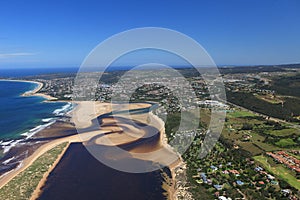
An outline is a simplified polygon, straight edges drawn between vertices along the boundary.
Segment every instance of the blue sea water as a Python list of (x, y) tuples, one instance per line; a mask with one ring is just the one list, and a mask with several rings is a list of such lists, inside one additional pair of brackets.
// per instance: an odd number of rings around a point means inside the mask
[(62, 102), (45, 102), (43, 97), (35, 96), (26, 96), (28, 97), (21, 96), (24, 92), (32, 90), (38, 85), (34, 83), (24, 82), (4, 81), (0, 81), (0, 143), (2, 147), (7, 146), (14, 141), (20, 139), (29, 137), (38, 131), (48, 126), (55, 121), (55, 118), (62, 114), (64, 108), (70, 107), (72, 105)]
[[(64, 67), (58, 68), (53, 67), (51, 68), (11, 68), (13, 69), (7, 68), (0, 68), (0, 77), (5, 78), (17, 78), (21, 77), (32, 76), (41, 75), (62, 73), (67, 74), (74, 74), (78, 72), (79, 68), (80, 67), (74, 67), (62, 68)], [(110, 71), (129, 70), (131, 69), (135, 66), (111, 66), (106, 69), (106, 71)], [(86, 68), (80, 70), (87, 72), (91, 72), (100, 71), (104, 68), (98, 67), (84, 67)], [(173, 68), (183, 68), (181, 67), (176, 67), (176, 66)]]
[(74, 67), (72, 68), (19, 68), (15, 69), (5, 68), (0, 69), (0, 77), (19, 77), (32, 76), (44, 74), (48, 74), (63, 73), (76, 73), (78, 70), (78, 68)]

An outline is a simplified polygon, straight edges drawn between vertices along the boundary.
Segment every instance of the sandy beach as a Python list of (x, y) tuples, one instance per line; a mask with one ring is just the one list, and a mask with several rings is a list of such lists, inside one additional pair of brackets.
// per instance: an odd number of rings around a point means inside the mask
[(39, 96), (44, 98), (48, 101), (58, 100), (57, 99), (57, 98), (51, 96), (46, 94), (40, 93), (39, 92), (43, 87), (43, 83), (37, 81), (21, 80), (4, 79), (0, 79), (0, 81), (4, 81), (21, 82), (25, 82), (37, 84), (37, 87), (30, 91), (27, 91), (20, 96)]
[(43, 88), (43, 83), (35, 81), (20, 80), (22, 81), (19, 82), (29, 82), (37, 84), (38, 86), (34, 89), (30, 91), (28, 91), (21, 95), (24, 96), (40, 96), (44, 98), (49, 101), (56, 100), (58, 99), (56, 98), (46, 94), (41, 93), (37, 93)]
[[(72, 120), (76, 125), (76, 129), (82, 129), (91, 128), (93, 124), (93, 120), (98, 117), (116, 110), (121, 112), (113, 116), (116, 118), (106, 117), (101, 118), (100, 122), (101, 126), (97, 125), (97, 129), (89, 130), (83, 133), (65, 137), (53, 140), (41, 146), (31, 155), (25, 159), (20, 167), (0, 177), (0, 188), (2, 187), (17, 175), (28, 167), (40, 156), (54, 147), (64, 142), (74, 143), (75, 142), (88, 142), (91, 138), (98, 137), (94, 142), (97, 144), (110, 146), (111, 145), (119, 145), (133, 143), (145, 137), (147, 138), (149, 133), (149, 128), (156, 128), (160, 133), (159, 142), (153, 146), (138, 146), (133, 148), (128, 151), (134, 158), (150, 161), (167, 166), (172, 170), (181, 163), (181, 159), (179, 155), (176, 154), (168, 144), (167, 141), (164, 130), (164, 122), (151, 112), (141, 113), (123, 113), (122, 111), (148, 108), (152, 105), (147, 103), (123, 104), (113, 105), (109, 103), (105, 103), (88, 101), (86, 102), (73, 102), (77, 104), (75, 109), (70, 113), (72, 116)], [(40, 188), (44, 185), (50, 170), (41, 181), (33, 196), (39, 196)], [(174, 189), (172, 184), (168, 184), (169, 199), (174, 199), (173, 196)], [(137, 126), (126, 121), (128, 119), (143, 124), (148, 126)], [(29, 93), (30, 94), (36, 93), (43, 86), (39, 83), (39, 87)], [(54, 169), (58, 161), (50, 168)]]

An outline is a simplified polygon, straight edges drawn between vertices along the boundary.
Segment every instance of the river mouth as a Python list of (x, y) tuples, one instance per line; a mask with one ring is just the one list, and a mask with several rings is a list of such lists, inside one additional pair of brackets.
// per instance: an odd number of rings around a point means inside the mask
[[(77, 109), (73, 112), (73, 118), (81, 140), (91, 154), (101, 162), (118, 170), (133, 173), (140, 173), (154, 171), (160, 168), (160, 166), (169, 166), (175, 163), (180, 159), (178, 155), (167, 143), (165, 136), (164, 122), (152, 113), (152, 110), (156, 108), (156, 104), (145, 103), (115, 104), (86, 101), (78, 103)], [(149, 165), (146, 171), (143, 165), (139, 167), (136, 162), (130, 166), (127, 161), (119, 158), (124, 158), (124, 156), (131, 157), (141, 160), (150, 161), (156, 165)]]
[[(102, 110), (100, 116), (98, 112), (96, 116), (89, 125), (79, 131), (81, 142), (71, 143), (65, 154), (50, 174), (41, 192), (39, 199), (109, 199), (141, 199), (154, 200), (167, 199), (170, 197), (169, 188), (164, 186), (173, 178), (168, 163), (164, 163), (168, 156), (176, 160), (175, 154), (165, 147), (161, 140), (164, 129), (163, 123), (156, 119), (151, 112), (151, 105), (147, 104), (134, 104), (135, 108), (130, 110), (130, 116), (124, 114), (122, 109), (113, 115), (110, 109)], [(74, 112), (81, 113), (77, 116), (87, 116), (86, 110), (89, 103), (85, 102)], [(103, 104), (99, 104), (99, 108), (103, 109)]]

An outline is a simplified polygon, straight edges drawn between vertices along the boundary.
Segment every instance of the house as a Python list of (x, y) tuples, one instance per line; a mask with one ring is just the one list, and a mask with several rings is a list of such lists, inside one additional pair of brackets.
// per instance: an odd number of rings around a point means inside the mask
[(220, 191), (219, 193), (218, 191), (213, 194), (217, 197), (221, 196), (220, 195)]
[(271, 184), (274, 185), (278, 185), (278, 182), (276, 181), (271, 181)]
[(239, 176), (241, 174), (236, 170), (230, 170), (228, 171), (236, 176)]
[(200, 173), (200, 175), (204, 183), (208, 183), (206, 174), (204, 173)]
[(260, 172), (258, 171), (262, 171), (265, 170), (261, 167), (259, 166), (254, 169), (254, 170)]
[(223, 186), (224, 185), (220, 185), (216, 184), (215, 183), (214, 188), (218, 190), (222, 190)]
[(275, 177), (269, 174), (268, 173), (267, 178), (270, 180), (274, 180), (275, 178)]
[(207, 179), (207, 184), (210, 185), (212, 184), (212, 180), (211, 179)]
[(250, 140), (252, 136), (248, 134), (244, 134), (242, 137), (242, 141), (249, 141)]
[(264, 181), (260, 181), (258, 182), (260, 185), (264, 185), (265, 184)]
[(287, 196), (291, 194), (291, 190), (289, 189), (284, 189), (280, 191), (282, 192), (284, 196)]
[(221, 200), (227, 200), (227, 198), (223, 196), (219, 196), (218, 199)]
[(244, 185), (244, 182), (243, 182), (239, 180), (237, 180), (236, 183), (240, 186)]
[(260, 171), (260, 174), (264, 175), (268, 175), (268, 173), (264, 171)]

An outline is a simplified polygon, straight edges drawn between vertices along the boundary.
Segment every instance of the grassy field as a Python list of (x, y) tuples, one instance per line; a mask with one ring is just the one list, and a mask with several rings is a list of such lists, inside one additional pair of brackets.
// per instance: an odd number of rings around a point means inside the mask
[(269, 151), (267, 152), (271, 151), (275, 151), (283, 149), (282, 148), (275, 146), (274, 145), (263, 142), (258, 142), (258, 141), (254, 143), (259, 147), (259, 148), (264, 150), (265, 151)]
[(285, 128), (287, 129), (276, 130), (272, 130), (267, 132), (267, 134), (271, 135), (276, 136), (282, 137), (291, 135), (295, 134), (300, 135), (300, 131), (296, 129), (292, 128)]
[(236, 111), (227, 113), (227, 117), (234, 118), (244, 117), (248, 117), (255, 116), (255, 114), (251, 112), (239, 110), (240, 111)]
[(67, 143), (63, 143), (55, 147), (42, 155), (36, 160), (25, 170), (19, 174), (3, 187), (0, 190), (0, 199), (11, 200), (16, 200), (14, 199), (21, 200), (30, 199), (31, 195), (36, 188), (43, 176), (48, 170), (62, 152), (65, 147), (66, 147)]
[(262, 155), (260, 156), (255, 156), (254, 159), (263, 165), (266, 170), (284, 180), (292, 186), (298, 190), (300, 190), (300, 180), (296, 179), (294, 174), (293, 173), (295, 172), (293, 172), (282, 165), (280, 164), (273, 164), (272, 166), (268, 160), (271, 159), (266, 157)]
[[(236, 109), (228, 113), (224, 129), (222, 133), (222, 137), (233, 145), (234, 144), (249, 152), (254, 156), (258, 155), (267, 151), (274, 151), (284, 149), (288, 149), (291, 147), (296, 148), (297, 143), (295, 139), (296, 135), (300, 135), (300, 131), (298, 129), (292, 128), (287, 124), (270, 121), (266, 120), (255, 114), (247, 111), (241, 110)], [(295, 135), (294, 139), (290, 138)]]
[(266, 101), (273, 104), (281, 104), (283, 102), (283, 98), (272, 96), (274, 95), (255, 95), (256, 98)]
[(281, 139), (277, 142), (275, 144), (280, 147), (290, 147), (295, 145), (298, 143), (296, 143), (290, 138), (283, 138), (285, 139)]

